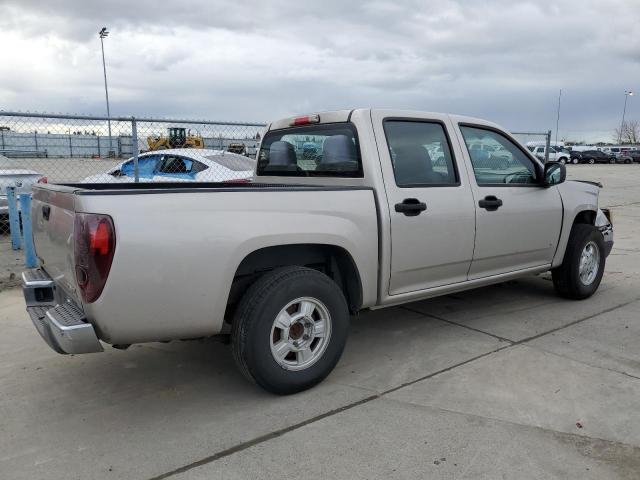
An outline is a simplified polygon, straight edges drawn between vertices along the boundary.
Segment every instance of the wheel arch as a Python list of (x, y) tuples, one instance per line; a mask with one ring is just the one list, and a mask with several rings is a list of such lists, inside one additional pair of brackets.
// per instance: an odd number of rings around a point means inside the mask
[(589, 209), (585, 209), (576, 213), (572, 223), (572, 226), (576, 224), (587, 224), (594, 225), (597, 213), (596, 210)]
[(597, 214), (597, 206), (588, 204), (580, 205), (574, 212), (569, 212), (565, 211), (565, 219), (572, 221), (563, 222), (563, 227), (561, 231), (561, 235), (556, 252), (552, 261), (552, 268), (560, 266), (563, 262), (571, 230), (575, 224), (595, 225), (595, 222)]
[(305, 243), (261, 247), (247, 254), (242, 260), (235, 271), (227, 303), (227, 311), (224, 318), (231, 318), (236, 305), (243, 293), (255, 280), (265, 273), (279, 267), (290, 266), (302, 266), (314, 269), (324, 273), (335, 281), (344, 294), (351, 312), (355, 313), (361, 308), (363, 301), (363, 287), (359, 270), (351, 254), (343, 247), (331, 244)]

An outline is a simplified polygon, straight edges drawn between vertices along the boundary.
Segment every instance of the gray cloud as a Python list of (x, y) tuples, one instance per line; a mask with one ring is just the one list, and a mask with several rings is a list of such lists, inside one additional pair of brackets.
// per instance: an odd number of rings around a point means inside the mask
[[(0, 1), (0, 38), (9, 52), (0, 74), (0, 108), (99, 113), (104, 111), (98, 29), (106, 24), (113, 34), (105, 41), (113, 114), (161, 115), (238, 120), (266, 120), (299, 112), (363, 106), (397, 107), (461, 113), (488, 118), (515, 130), (546, 130), (554, 127), (558, 88), (564, 89), (560, 136), (609, 139), (620, 118), (625, 88), (640, 88), (640, 3), (634, 0), (588, 1), (549, 1), (463, 0), (347, 2), (343, 1), (255, 2), (185, 1), (166, 4), (155, 1), (48, 1)], [(640, 118), (640, 98), (629, 101), (629, 116)]]

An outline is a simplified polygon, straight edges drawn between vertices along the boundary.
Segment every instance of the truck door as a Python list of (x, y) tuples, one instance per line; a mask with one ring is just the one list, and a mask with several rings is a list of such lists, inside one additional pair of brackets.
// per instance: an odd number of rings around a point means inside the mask
[[(461, 124), (459, 129), (467, 149), (465, 153), (475, 177), (471, 181), (475, 199), (476, 225), (476, 236), (473, 260), (469, 273), (469, 279), (473, 279), (550, 264), (556, 249), (562, 223), (562, 205), (560, 195), (556, 187), (545, 188), (540, 185), (542, 166), (527, 155), (521, 147), (504, 133), (491, 127), (477, 125)], [(486, 168), (486, 164), (476, 159), (470, 146), (478, 143), (492, 146), (497, 154), (509, 158), (509, 167), (504, 169)]]
[(389, 296), (465, 281), (473, 254), (475, 222), (472, 195), (464, 169), (458, 165), (459, 145), (453, 146), (448, 133), (451, 124), (448, 117), (435, 115), (428, 119), (417, 117), (385, 117), (385, 112), (373, 112), (372, 117), (381, 163), (390, 217), (391, 256), (389, 282)]

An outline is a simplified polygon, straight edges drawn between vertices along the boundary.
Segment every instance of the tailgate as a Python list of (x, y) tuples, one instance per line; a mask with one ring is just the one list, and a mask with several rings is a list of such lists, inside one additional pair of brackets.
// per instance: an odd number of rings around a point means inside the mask
[(42, 267), (54, 281), (57, 287), (61, 287), (71, 296), (79, 302), (79, 296), (76, 291), (74, 267), (73, 235), (75, 214), (74, 201), (75, 201), (74, 188), (58, 185), (34, 186), (33, 194), (32, 211), (33, 233), (35, 248)]

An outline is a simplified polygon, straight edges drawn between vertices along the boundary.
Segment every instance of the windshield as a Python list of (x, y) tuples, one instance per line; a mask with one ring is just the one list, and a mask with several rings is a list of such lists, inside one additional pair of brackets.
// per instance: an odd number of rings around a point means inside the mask
[(268, 176), (321, 176), (362, 177), (362, 169), (358, 141), (355, 127), (350, 123), (334, 123), (314, 125), (271, 131), (266, 134), (263, 140), (258, 159), (257, 175)]

